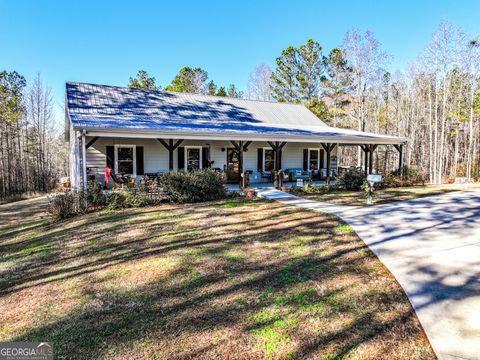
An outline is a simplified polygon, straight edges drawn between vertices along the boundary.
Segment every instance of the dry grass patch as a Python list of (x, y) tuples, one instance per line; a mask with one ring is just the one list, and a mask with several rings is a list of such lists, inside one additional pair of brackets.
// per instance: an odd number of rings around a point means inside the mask
[(398, 283), (349, 227), (335, 217), (265, 201), (234, 201), (190, 205), (169, 205), (119, 212), (100, 212), (56, 223), (43, 220), (37, 225), (0, 230), (0, 341), (51, 340), (58, 359), (151, 359), (276, 359), (299, 358), (326, 359), (352, 358), (431, 359), (434, 355), (413, 311)]

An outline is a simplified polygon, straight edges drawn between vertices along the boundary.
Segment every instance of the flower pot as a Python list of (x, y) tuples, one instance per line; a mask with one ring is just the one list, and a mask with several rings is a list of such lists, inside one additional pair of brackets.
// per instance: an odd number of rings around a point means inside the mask
[(249, 199), (253, 199), (255, 196), (255, 191), (252, 189), (245, 189), (244, 192), (247, 198)]

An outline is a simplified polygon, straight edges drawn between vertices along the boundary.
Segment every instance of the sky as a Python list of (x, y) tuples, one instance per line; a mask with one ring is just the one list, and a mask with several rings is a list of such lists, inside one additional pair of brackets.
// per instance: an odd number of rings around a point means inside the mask
[(250, 72), (260, 63), (267, 63), (274, 69), (275, 59), (288, 45), (299, 46), (312, 37), (322, 45), (325, 53), (341, 44), (347, 31), (353, 28), (363, 32), (368, 29), (374, 32), (382, 47), (393, 59), (389, 66), (389, 71), (403, 70), (423, 50), (443, 18), (460, 27), (472, 38), (480, 34), (480, 0), (378, 0), (256, 1), (252, 0), (236, 1), (168, 1), (114, 0), (92, 1), (84, 0), (42, 1), (0, 0), (0, 70), (17, 71), (31, 82), (38, 72), (44, 81), (52, 90), (56, 105), (56, 114), (61, 122), (66, 80), (124, 86), (139, 69), (145, 69), (162, 87), (167, 86), (182, 66), (202, 67), (218, 85), (236, 84), (241, 90), (245, 90)]

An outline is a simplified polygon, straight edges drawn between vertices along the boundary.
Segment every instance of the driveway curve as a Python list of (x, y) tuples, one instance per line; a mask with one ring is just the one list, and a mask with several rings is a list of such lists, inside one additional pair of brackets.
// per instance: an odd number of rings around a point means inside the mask
[(259, 195), (288, 204), (337, 215), (352, 226), (357, 233), (393, 274), (406, 292), (429, 339), (439, 359), (480, 359), (480, 190), (474, 190), (455, 192), (412, 200), (366, 207), (354, 207), (333, 205), (301, 198), (273, 189), (259, 190)]

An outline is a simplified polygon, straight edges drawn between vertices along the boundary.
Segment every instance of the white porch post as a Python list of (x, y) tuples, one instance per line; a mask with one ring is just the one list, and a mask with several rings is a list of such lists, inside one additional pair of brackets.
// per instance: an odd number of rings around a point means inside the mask
[(82, 174), (83, 186), (83, 190), (86, 191), (87, 189), (87, 179), (86, 160), (86, 141), (85, 130), (83, 130), (82, 133)]

